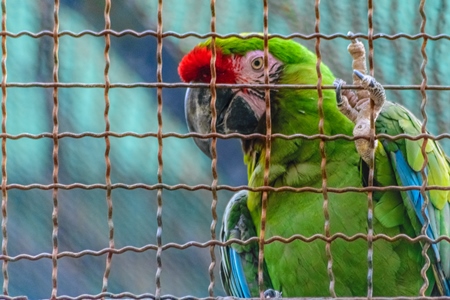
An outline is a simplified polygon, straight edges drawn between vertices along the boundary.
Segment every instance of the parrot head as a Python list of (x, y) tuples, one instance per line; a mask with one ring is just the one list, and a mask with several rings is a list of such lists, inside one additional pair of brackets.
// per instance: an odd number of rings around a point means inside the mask
[[(255, 87), (247, 88), (217, 88), (215, 105), (216, 111), (216, 131), (223, 134), (232, 133), (250, 134), (258, 131), (260, 120), (265, 121), (265, 90), (256, 86), (264, 83), (264, 55), (262, 38), (256, 37), (250, 38), (232, 37), (223, 39), (215, 38), (216, 58), (215, 63), (216, 83), (231, 84), (255, 84)], [(268, 65), (269, 84), (286, 83), (317, 83), (317, 77), (315, 69), (316, 59), (315, 55), (301, 45), (293, 41), (276, 38), (270, 38), (269, 42)], [(206, 134), (211, 132), (211, 101), (212, 97), (210, 87), (203, 88), (188, 88), (185, 98), (185, 112), (189, 131)], [(212, 75), (210, 67), (212, 52), (210, 39), (197, 46), (182, 58), (178, 68), (179, 75), (184, 82), (191, 83), (210, 83)], [(210, 140), (194, 138), (197, 145), (205, 154), (211, 157)], [(278, 90), (271, 90), (271, 103), (277, 96)], [(294, 72), (290, 69), (296, 65)]]

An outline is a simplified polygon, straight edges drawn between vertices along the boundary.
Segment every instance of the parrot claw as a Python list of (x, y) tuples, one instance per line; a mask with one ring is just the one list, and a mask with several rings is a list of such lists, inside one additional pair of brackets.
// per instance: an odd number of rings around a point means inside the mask
[(364, 74), (357, 70), (353, 70), (354, 74), (360, 79), (361, 79), (361, 84), (365, 89), (369, 88), (367, 87), (374, 88), (376, 82), (374, 78), (368, 75), (364, 75)]
[[(356, 93), (349, 90), (341, 90), (343, 82), (339, 80), (334, 81), (336, 88), (336, 98), (338, 105), (338, 109), (349, 119), (355, 124), (353, 131), (353, 136), (366, 136), (362, 138), (355, 139), (356, 149), (363, 160), (370, 165), (373, 150), (377, 145), (377, 140), (372, 139), (369, 141), (366, 137), (372, 133), (371, 117), (375, 122), (385, 102), (386, 98), (385, 91), (382, 85), (377, 82), (372, 76), (366, 75), (365, 54), (365, 49), (363, 44), (358, 40), (353, 38), (353, 33), (348, 31), (348, 36), (352, 39), (352, 43), (348, 46), (348, 50), (353, 59), (353, 84), (362, 86), (364, 90), (358, 90)], [(373, 107), (371, 104), (371, 99), (373, 102)]]
[(356, 38), (354, 38), (354, 33), (352, 31), (348, 31), (347, 35), (351, 40), (352, 43), (355, 44), (359, 42), (360, 41)]
[[(357, 70), (354, 70), (354, 74), (360, 79), (360, 83), (363, 88), (368, 94), (368, 98), (359, 98), (356, 106), (354, 106), (352, 112), (354, 117), (352, 120), (355, 124), (353, 132), (354, 136), (371, 135), (371, 119), (373, 115), (373, 121), (375, 122), (386, 100), (385, 90), (382, 85), (375, 80), (372, 76), (366, 75)], [(377, 140), (372, 140), (372, 145), (369, 140), (361, 138), (355, 140), (356, 148), (361, 157), (366, 163), (370, 165), (372, 151), (377, 145)], [(373, 106), (371, 107), (370, 99), (373, 101)]]
[(346, 82), (341, 79), (336, 79), (333, 84), (337, 88), (335, 89), (336, 95), (336, 100), (338, 108), (347, 118), (354, 122), (355, 122), (358, 116), (357, 106), (358, 102), (356, 95), (353, 91), (347, 89), (342, 91), (342, 87)]
[(282, 293), (278, 291), (271, 289), (267, 289), (264, 293), (264, 297), (267, 299), (281, 299), (282, 297)]
[(384, 87), (379, 83), (371, 76), (362, 74), (359, 70), (354, 70), (354, 73), (361, 81), (360, 85), (361, 84), (363, 88), (369, 92), (370, 97), (374, 102), (374, 111), (378, 114), (386, 99), (386, 96)]
[(338, 106), (341, 106), (343, 102), (342, 95), (342, 87), (345, 83), (346, 82), (341, 79), (337, 78), (333, 83), (336, 89), (335, 88), (336, 96), (336, 101)]

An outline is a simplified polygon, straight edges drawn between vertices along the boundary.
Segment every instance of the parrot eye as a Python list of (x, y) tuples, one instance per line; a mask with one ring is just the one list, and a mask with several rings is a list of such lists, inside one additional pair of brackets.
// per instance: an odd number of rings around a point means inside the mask
[(263, 59), (262, 57), (258, 57), (253, 60), (252, 59), (251, 65), (254, 70), (258, 70), (262, 69), (263, 65)]

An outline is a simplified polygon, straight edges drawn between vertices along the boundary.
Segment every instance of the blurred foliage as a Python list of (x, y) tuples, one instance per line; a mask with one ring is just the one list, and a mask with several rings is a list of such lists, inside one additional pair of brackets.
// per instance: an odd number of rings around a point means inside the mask
[[(106, 194), (104, 190), (58, 190), (59, 251), (99, 250), (109, 246)], [(10, 189), (8, 193), (8, 255), (52, 253), (52, 191)], [(205, 242), (211, 238), (211, 191), (164, 190), (162, 194), (163, 208), (163, 243), (196, 241)], [(156, 244), (156, 191), (115, 189), (112, 193), (115, 247), (119, 248), (129, 245), (140, 247), (149, 244)], [(191, 247), (185, 250), (170, 249), (162, 253), (162, 294), (208, 296), (210, 254), (208, 250)], [(126, 35), (111, 38), (109, 79), (112, 83), (156, 82), (156, 38), (149, 36), (140, 38)], [(105, 182), (105, 139), (87, 137), (79, 139), (64, 137), (59, 142), (59, 181), (64, 184), (79, 183), (92, 184)], [(378, 39), (374, 41), (374, 67), (376, 78), (384, 84), (421, 84), (422, 39), (412, 40), (401, 38), (396, 40)], [(113, 183), (157, 183), (157, 138), (111, 138), (111, 178)], [(59, 40), (59, 80), (63, 82), (104, 83), (104, 38), (87, 35), (77, 38), (64, 35)], [(17, 38), (7, 38), (7, 82), (51, 82), (53, 65), (53, 39), (49, 36), (34, 38), (24, 35)], [(157, 132), (157, 111), (156, 90), (151, 88), (114, 88), (109, 91), (111, 132)], [(11, 134), (52, 132), (53, 88), (11, 88), (7, 92), (7, 132)], [(7, 182), (23, 184), (37, 183), (51, 184), (53, 168), (53, 142), (50, 138), (36, 139), (21, 138), (17, 140), (7, 140)], [(104, 90), (100, 88), (58, 88), (59, 132), (101, 132), (105, 130), (104, 112), (105, 106)], [(163, 142), (163, 182), (167, 184), (212, 184), (210, 161), (195, 147), (191, 139), (166, 138)], [(113, 256), (108, 292), (155, 293), (156, 251), (140, 253), (128, 252)], [(87, 255), (77, 259), (64, 257), (58, 261), (58, 295), (98, 294), (101, 290), (106, 256), (95, 257)], [(368, 33), (367, 1), (346, 1), (322, 0), (320, 7), (320, 31), (325, 34), (355, 32)], [(374, 4), (374, 33), (394, 34), (401, 32), (415, 35), (420, 29), (419, 0), (376, 0)], [(271, 0), (269, 6), (269, 32), (283, 34), (314, 33), (315, 17), (314, 0)], [(10, 295), (27, 295), (31, 298), (48, 298), (51, 291), (51, 259), (32, 261), (22, 259), (8, 264)], [(205, 33), (210, 31), (210, 0), (163, 0), (163, 30), (182, 33), (190, 31)], [(216, 3), (217, 31), (221, 33), (262, 31), (263, 17), (262, 0), (229, 0)], [(7, 30), (11, 32), (53, 30), (53, 5), (52, 1), (17, 0), (7, 2)], [(128, 1), (112, 1), (111, 22), (113, 30), (132, 29), (138, 31), (156, 29), (157, 1), (132, 0)], [(84, 30), (101, 31), (104, 27), (104, 1), (61, 0), (60, 29), (78, 32)], [(238, 185), (246, 183), (238, 141), (219, 142), (219, 184)], [(448, 85), (450, 76), (447, 66), (449, 40), (428, 41), (426, 47), (428, 84)], [(346, 49), (349, 41), (341, 38), (319, 41), (323, 61), (328, 64), (338, 77), (351, 81), (351, 61)], [(183, 106), (184, 89), (163, 89), (163, 132), (185, 133)], [(195, 38), (178, 39), (170, 36), (163, 41), (163, 81), (178, 82), (177, 64), (183, 54), (200, 41)], [(449, 122), (442, 113), (447, 105), (448, 91), (427, 91), (428, 128), (435, 134), (449, 132)], [(426, 32), (433, 35), (449, 32), (449, 5), (446, 0), (427, 2), (425, 8), (427, 17)], [(419, 117), (422, 97), (419, 91), (387, 91), (390, 98), (405, 105)], [(220, 191), (218, 211), (219, 217), (231, 193)], [(223, 295), (217, 272), (217, 263), (215, 294)], [(314, 40), (300, 41), (314, 50)]]

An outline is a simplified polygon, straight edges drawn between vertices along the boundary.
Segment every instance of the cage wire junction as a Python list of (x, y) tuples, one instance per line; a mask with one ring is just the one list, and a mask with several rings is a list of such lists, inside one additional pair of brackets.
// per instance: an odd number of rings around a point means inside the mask
[[(215, 253), (218, 248), (233, 243), (246, 244), (257, 241), (259, 245), (259, 263), (261, 267), (264, 256), (264, 246), (273, 242), (290, 243), (296, 240), (307, 242), (322, 240), (326, 243), (326, 254), (328, 259), (329, 291), (331, 297), (336, 297), (334, 289), (333, 258), (330, 243), (338, 238), (347, 241), (366, 240), (368, 245), (367, 260), (367, 298), (372, 298), (373, 289), (371, 278), (373, 271), (373, 241), (381, 239), (391, 242), (401, 240), (413, 243), (423, 242), (426, 248), (436, 241), (449, 241), (448, 237), (440, 237), (435, 241), (431, 240), (424, 234), (414, 238), (401, 234), (393, 237), (373, 233), (373, 214), (374, 206), (372, 195), (373, 191), (396, 190), (400, 191), (418, 190), (423, 194), (432, 189), (449, 190), (447, 186), (428, 186), (426, 172), (422, 169), (423, 185), (404, 187), (395, 186), (379, 187), (373, 186), (374, 166), (370, 166), (368, 186), (363, 188), (349, 187), (341, 189), (327, 186), (326, 161), (325, 148), (327, 141), (341, 139), (352, 141), (355, 137), (342, 135), (328, 136), (323, 133), (324, 116), (322, 106), (322, 90), (335, 87), (322, 85), (322, 77), (319, 66), (322, 60), (321, 41), (335, 39), (350, 39), (346, 34), (336, 33), (327, 35), (320, 32), (321, 19), (320, 0), (315, 0), (315, 33), (308, 35), (297, 33), (282, 35), (269, 32), (269, 0), (263, 0), (263, 13), (262, 35), (252, 34), (244, 38), (259, 37), (264, 40), (264, 84), (238, 86), (264, 89), (266, 108), (266, 135), (219, 134), (214, 131), (217, 112), (212, 104), (212, 134), (163, 132), (163, 89), (210, 87), (212, 98), (216, 98), (216, 90), (231, 85), (216, 83), (214, 39), (218, 37), (241, 37), (237, 34), (220, 35), (216, 31), (216, 1), (210, 0), (210, 33), (204, 34), (193, 32), (180, 33), (163, 30), (163, 0), (158, 0), (157, 29), (138, 32), (133, 30), (115, 31), (111, 29), (111, 0), (105, 0), (104, 15), (104, 29), (99, 31), (84, 30), (79, 32), (60, 31), (60, 0), (55, 0), (53, 8), (53, 30), (10, 32), (7, 27), (6, 0), (2, 0), (2, 41), (1, 80), (2, 140), (2, 209), (2, 299), (18, 299), (26, 296), (10, 295), (10, 283), (9, 268), (13, 262), (24, 261), (51, 260), (51, 293), (47, 296), (52, 299), (94, 299), (107, 298), (164, 299), (177, 297), (162, 293), (161, 275), (164, 270), (164, 252), (171, 249), (183, 250), (194, 247), (208, 249), (210, 258), (209, 273), (209, 285), (203, 299), (215, 299), (214, 287), (219, 284), (215, 274), (219, 263)], [(60, 235), (59, 228), (60, 216), (59, 212), (61, 191), (73, 189), (96, 190), (106, 190), (106, 208), (108, 231), (108, 247), (99, 250), (61, 251), (59, 247)], [(52, 192), (51, 235), (52, 251), (35, 254), (21, 253), (15, 255), (9, 254), (8, 243), (11, 230), (9, 226), (9, 194), (14, 190), (29, 190), (34, 189), (47, 190)], [(305, 237), (300, 233), (290, 237), (265, 237), (267, 194), (272, 191), (313, 192), (323, 194), (324, 233)], [(296, 188), (287, 186), (275, 188), (269, 186), (269, 171), (271, 143), (273, 139), (300, 139), (320, 139), (322, 179), (322, 188), (306, 187)], [(205, 242), (194, 240), (184, 244), (163, 241), (164, 232), (163, 228), (164, 194), (166, 190), (208, 191), (212, 200), (210, 211), (212, 221), (210, 225), (210, 239)], [(399, 33), (392, 35), (381, 33), (374, 34), (373, 22), (374, 0), (367, 0), (367, 18), (369, 29), (367, 33), (358, 33), (353, 36), (368, 41), (368, 59), (370, 74), (374, 76), (374, 40), (381, 39), (395, 40), (400, 39), (421, 40), (422, 65), (421, 70), (422, 82), (418, 85), (383, 85), (388, 90), (419, 90), (422, 97), (421, 111), (423, 119), (422, 134), (417, 136), (403, 134), (396, 136), (381, 134), (375, 136), (374, 122), (371, 122), (371, 134), (368, 138), (402, 139), (423, 140), (422, 153), (427, 161), (426, 144), (428, 140), (448, 139), (450, 134), (445, 133), (434, 136), (426, 132), (428, 116), (425, 110), (427, 103), (427, 90), (450, 90), (450, 85), (429, 85), (425, 68), (428, 62), (427, 51), (427, 42), (450, 38), (448, 34), (430, 35), (425, 32), (427, 19), (424, 8), (426, 0), (421, 0), (417, 9), (422, 19), (419, 33), (414, 35)], [(140, 189), (156, 191), (157, 211), (147, 213), (147, 218), (156, 218), (156, 243), (138, 247), (130, 245), (118, 248), (115, 242), (115, 230), (113, 196), (117, 189), (131, 190)], [(220, 185), (217, 166), (218, 156), (216, 145), (218, 140), (231, 138), (252, 139), (257, 138), (264, 139), (266, 150), (264, 177), (264, 186), (256, 188), (245, 186)], [(296, 38), (315, 41), (316, 66), (318, 81), (316, 85), (269, 85), (268, 68), (268, 40), (273, 37), (288, 39)], [(201, 39), (212, 37), (211, 84), (166, 83), (162, 76), (164, 39), (169, 37), (184, 39), (192, 36)], [(270, 92), (271, 88), (308, 89), (317, 90), (319, 102), (319, 134), (311, 136), (297, 134), (288, 136), (271, 131)], [(190, 185), (182, 183), (168, 184), (163, 177), (165, 144), (167, 138), (188, 139), (194, 138), (210, 138), (212, 142), (211, 184)], [(217, 212), (219, 190), (236, 192), (244, 189), (262, 192), (261, 231), (259, 237), (244, 241), (234, 239), (226, 242), (220, 242), (216, 235), (219, 219)], [(111, 37), (121, 38), (128, 35), (139, 37), (153, 36), (157, 41), (157, 82), (112, 83), (110, 71), (110, 57)], [(150, 138), (157, 139), (157, 184), (131, 183), (114, 183), (111, 178), (112, 165), (110, 157), (111, 139), (128, 137), (141, 139)], [(151, 88), (157, 91), (157, 131), (141, 133), (112, 131), (110, 119), (110, 91), (118, 88)], [(104, 39), (104, 81), (92, 83), (59, 82), (60, 61), (59, 52), (60, 39), (66, 37), (77, 38), (91, 36)], [(59, 176), (60, 158), (60, 139), (73, 139), (95, 138), (104, 140), (104, 158), (105, 164), (104, 183), (87, 184), (79, 183), (62, 184)], [(52, 132), (10, 134), (7, 129), (7, 111), (8, 91), (16, 88), (43, 88), (52, 90)], [(50, 37), (53, 43), (53, 63), (52, 82), (7, 82), (8, 41), (24, 36), (35, 39)], [(7, 146), (14, 139), (50, 139), (52, 143), (52, 184), (35, 183), (25, 184), (10, 183), (8, 179), (7, 164), (8, 155)], [(87, 132), (60, 132), (59, 125), (61, 120), (58, 112), (61, 104), (59, 91), (66, 88), (103, 89), (104, 101), (104, 131), (99, 133)], [(110, 276), (115, 258), (127, 252), (143, 253), (151, 250), (156, 252), (156, 269), (154, 276), (156, 290), (141, 295), (126, 291), (117, 293), (111, 292)], [(328, 193), (340, 193), (357, 192), (367, 193), (367, 231), (349, 237), (341, 233), (331, 234), (328, 209)], [(62, 295), (58, 288), (58, 273), (62, 271), (61, 258), (79, 259), (87, 256), (99, 256), (105, 258), (102, 280), (97, 293), (72, 296)], [(427, 286), (426, 272), (430, 263), (424, 265), (421, 274), (425, 282), (417, 296), (422, 300)], [(346, 88), (358, 89), (358, 86), (347, 85)], [(262, 280), (262, 269), (259, 267), (259, 279)], [(181, 299), (198, 298), (185, 295)], [(429, 262), (427, 251), (422, 252)], [(132, 267), (124, 272), (132, 272)]]

